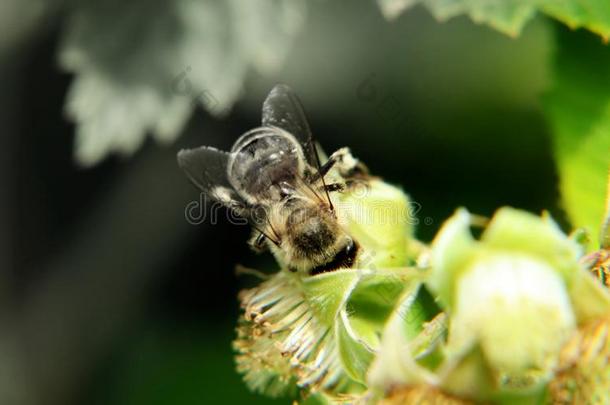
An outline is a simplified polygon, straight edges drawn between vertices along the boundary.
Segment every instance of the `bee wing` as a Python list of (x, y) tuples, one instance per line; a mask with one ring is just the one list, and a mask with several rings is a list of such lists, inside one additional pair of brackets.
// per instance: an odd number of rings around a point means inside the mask
[(243, 205), (243, 200), (237, 193), (230, 184), (227, 177), (227, 167), (230, 154), (212, 147), (202, 146), (202, 147), (191, 149), (184, 149), (178, 152), (177, 157), (178, 163), (192, 183), (209, 197), (214, 199), (231, 208), (236, 206), (236, 204)]
[(310, 165), (316, 167), (318, 160), (314, 153), (320, 153), (317, 149), (318, 145), (314, 142), (311, 130), (305, 115), (304, 110), (300, 101), (292, 89), (287, 84), (277, 84), (270, 92), (263, 104), (262, 115), (262, 126), (278, 127), (288, 132), (298, 139), (302, 146), (307, 160)]
[(228, 162), (230, 154), (212, 147), (203, 146), (198, 148), (179, 151), (177, 158), (179, 166), (183, 169), (190, 181), (210, 198), (219, 202), (247, 221), (252, 226), (272, 241), (278, 245), (277, 235), (271, 236), (264, 230), (268, 224), (266, 209), (262, 206), (252, 206), (239, 196), (228, 180), (227, 175)]

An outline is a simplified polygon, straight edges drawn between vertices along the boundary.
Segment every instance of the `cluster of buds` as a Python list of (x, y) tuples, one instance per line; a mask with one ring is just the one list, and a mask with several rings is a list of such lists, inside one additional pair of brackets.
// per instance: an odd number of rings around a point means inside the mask
[[(425, 283), (449, 318), (446, 340), (441, 346), (442, 359), (430, 367), (402, 348), (410, 346), (410, 340), (398, 333), (399, 326), (389, 324), (382, 349), (371, 370), (369, 382), (380, 398), (424, 392), (439, 399), (427, 403), (458, 403), (453, 400), (492, 403), (608, 403), (610, 399), (610, 292), (582, 265), (583, 249), (575, 240), (563, 234), (557, 225), (547, 216), (540, 217), (510, 208), (502, 208), (495, 214), (477, 241), (471, 234), (472, 215), (461, 209), (444, 224), (431, 246), (430, 273)], [(401, 352), (401, 357), (391, 354)]]
[[(304, 278), (282, 272), (241, 296), (244, 313), (235, 345), (239, 367), (252, 389), (272, 395), (289, 394), (298, 401), (314, 397), (317, 403), (398, 404), (430, 404), (511, 403), (552, 404), (610, 403), (610, 247), (602, 241), (609, 239), (605, 226), (600, 250), (589, 254), (576, 237), (565, 235), (548, 214), (540, 216), (507, 207), (500, 209), (482, 225), (480, 219), (461, 208), (445, 222), (429, 247), (413, 239), (412, 229), (404, 222), (399, 230), (383, 225), (362, 227), (358, 220), (353, 221), (353, 232), (360, 233), (364, 249), (374, 253), (382, 247), (392, 254), (381, 254), (352, 268)], [(380, 181), (374, 187), (375, 203), (358, 201), (369, 211), (391, 203), (402, 208), (409, 204), (406, 195)], [(473, 235), (473, 226), (483, 227), (478, 238)], [(396, 266), (405, 262), (410, 266)]]

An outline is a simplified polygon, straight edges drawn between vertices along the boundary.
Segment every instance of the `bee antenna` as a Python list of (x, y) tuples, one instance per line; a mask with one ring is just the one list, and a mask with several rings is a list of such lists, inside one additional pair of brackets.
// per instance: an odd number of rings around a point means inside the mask
[(324, 177), (321, 171), (321, 164), (316, 144), (313, 138), (314, 137), (310, 137), (310, 146), (314, 155), (319, 177), (321, 178), (323, 186), (324, 191), (331, 211), (334, 211), (334, 207), (330, 197)]
[[(256, 223), (254, 217), (250, 216), (250, 218), (248, 221), (252, 227), (258, 232), (264, 236), (277, 246), (280, 247), (281, 239), (271, 224), (268, 218), (266, 218), (267, 223), (271, 228), (274, 235), (277, 239), (272, 238), (269, 234), (262, 230)], [(248, 218), (248, 216), (244, 215), (244, 211), (237, 209), (234, 207), (229, 207), (230, 210), (239, 216), (243, 218)]]
[(316, 198), (322, 202), (324, 202), (321, 197), (316, 191), (308, 182), (307, 180), (306, 180), (298, 174), (297, 173), (296, 177), (298, 180), (302, 182), (304, 186), (308, 189), (314, 194)]

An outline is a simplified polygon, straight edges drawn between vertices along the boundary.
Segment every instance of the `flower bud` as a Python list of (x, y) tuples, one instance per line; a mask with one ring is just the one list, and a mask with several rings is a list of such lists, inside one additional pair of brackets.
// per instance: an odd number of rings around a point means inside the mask
[(460, 354), (474, 346), (478, 346), (494, 375), (498, 388), (534, 388), (551, 378), (561, 348), (576, 328), (576, 318), (570, 297), (569, 286), (582, 284), (577, 280), (581, 275), (578, 260), (581, 253), (578, 245), (563, 234), (551, 219), (504, 207), (496, 213), (479, 240), (475, 240), (470, 232), (471, 216), (466, 210), (459, 210), (442, 228), (432, 245), (432, 274), (427, 284), (451, 316), (447, 353)]

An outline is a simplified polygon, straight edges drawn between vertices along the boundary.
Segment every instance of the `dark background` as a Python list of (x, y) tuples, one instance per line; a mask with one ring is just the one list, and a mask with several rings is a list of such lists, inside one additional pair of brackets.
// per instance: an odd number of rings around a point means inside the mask
[(224, 223), (193, 226), (184, 221), (184, 206), (199, 196), (176, 166), (175, 155), (180, 148), (207, 144), (227, 149), (241, 133), (259, 124), (262, 99), (275, 82), (287, 82), (300, 94), (317, 138), (328, 152), (346, 145), (377, 174), (404, 188), (420, 206), (418, 236), (427, 242), (456, 207), (464, 206), (481, 215), (490, 215), (498, 206), (509, 205), (537, 212), (547, 208), (564, 223), (558, 203), (557, 183), (548, 132), (540, 110), (540, 97), (549, 88), (549, 58), (554, 27), (542, 18), (529, 24), (520, 39), (511, 39), (461, 17), (441, 25), (419, 8), (391, 23), (384, 20), (375, 6), (366, 2), (329, 1), (311, 4), (307, 26), (296, 43), (283, 70), (270, 78), (250, 74), (241, 98), (227, 118), (217, 120), (198, 109), (178, 143), (165, 147), (150, 141), (131, 158), (110, 157), (92, 169), (79, 168), (72, 159), (74, 125), (64, 118), (63, 104), (71, 77), (57, 69), (56, 55), (62, 16), (14, 48), (3, 51), (1, 70), (2, 236), (1, 266), (0, 385), (4, 403), (59, 404), (174, 405), (224, 403), (270, 403), (267, 399), (249, 394), (234, 371), (231, 344), (237, 314), (236, 293), (247, 282), (233, 275), (236, 262), (273, 271), (273, 260), (252, 254), (246, 246), (249, 229)]

